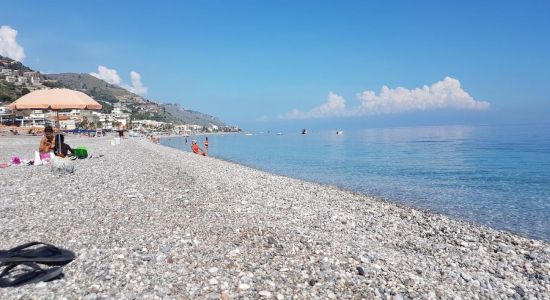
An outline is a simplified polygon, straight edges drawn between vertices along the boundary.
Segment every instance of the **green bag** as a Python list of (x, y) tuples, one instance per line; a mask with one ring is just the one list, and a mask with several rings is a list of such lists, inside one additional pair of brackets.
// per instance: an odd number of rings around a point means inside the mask
[(88, 156), (88, 152), (86, 148), (82, 146), (75, 148), (73, 150), (74, 157), (75, 156), (79, 158), (87, 158)]

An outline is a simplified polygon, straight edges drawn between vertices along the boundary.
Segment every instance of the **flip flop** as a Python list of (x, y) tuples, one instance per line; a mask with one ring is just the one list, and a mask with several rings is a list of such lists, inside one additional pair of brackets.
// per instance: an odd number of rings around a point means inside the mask
[[(31, 242), (13, 248), (9, 250), (0, 250), (0, 266), (16, 263), (37, 263), (49, 265), (62, 266), (71, 262), (75, 257), (75, 253), (69, 250), (56, 247), (50, 244), (38, 242)], [(40, 247), (33, 248), (31, 247), (41, 245)]]
[(37, 264), (33, 263), (24, 263), (21, 265), (25, 265), (31, 268), (30, 270), (22, 273), (14, 274), (16, 271), (13, 269), (21, 264), (11, 264), (6, 267), (0, 274), (0, 288), (11, 287), (18, 287), (23, 285), (28, 284), (36, 283), (44, 281), (50, 281), (59, 278), (63, 277), (62, 271), (62, 267), (53, 267), (48, 269), (44, 269), (40, 268)]

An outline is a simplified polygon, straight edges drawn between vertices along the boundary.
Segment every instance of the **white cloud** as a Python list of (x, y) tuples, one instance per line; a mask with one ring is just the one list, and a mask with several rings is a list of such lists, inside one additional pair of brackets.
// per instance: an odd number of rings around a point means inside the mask
[(16, 39), (18, 32), (14, 29), (9, 26), (0, 26), (0, 55), (5, 56), (17, 61), (23, 61), (25, 57), (24, 50), (22, 46), (17, 43)]
[(95, 77), (103, 80), (107, 82), (108, 83), (116, 85), (120, 85), (122, 81), (120, 77), (115, 69), (110, 69), (104, 66), (99, 65), (101, 66), (98, 66), (98, 73), (91, 72), (89, 74)]
[(122, 82), (121, 78), (118, 74), (117, 70), (106, 67), (99, 65), (98, 68), (98, 73), (91, 72), (89, 74), (95, 77), (103, 80), (111, 84), (117, 85), (131, 92), (141, 95), (147, 94), (148, 88), (144, 86), (141, 80), (141, 75), (137, 72), (131, 70), (130, 74), (132, 85), (128, 85)]
[(348, 117), (398, 113), (442, 109), (479, 110), (486, 110), (490, 108), (490, 103), (483, 101), (477, 101), (465, 91), (463, 90), (459, 81), (450, 77), (446, 77), (441, 81), (437, 82), (430, 86), (425, 85), (421, 88), (410, 89), (399, 87), (392, 89), (384, 85), (378, 94), (373, 91), (365, 91), (357, 95), (359, 102), (359, 106), (349, 109), (346, 108), (345, 102), (344, 98), (330, 91), (327, 102), (319, 107), (311, 109), (310, 111), (304, 112), (294, 109), (280, 117), (290, 119), (297, 119), (331, 117)]
[(142, 82), (141, 81), (141, 75), (135, 71), (131, 71), (130, 73), (132, 84), (132, 86), (124, 85), (122, 86), (126, 89), (132, 92), (140, 95), (144, 95), (147, 94), (148, 88), (144, 86)]
[(333, 117), (344, 116), (346, 113), (346, 107), (344, 98), (332, 92), (329, 92), (327, 102), (307, 112), (303, 112), (299, 110), (295, 109), (292, 110), (283, 115), (282, 118), (295, 119), (317, 118), (328, 117)]

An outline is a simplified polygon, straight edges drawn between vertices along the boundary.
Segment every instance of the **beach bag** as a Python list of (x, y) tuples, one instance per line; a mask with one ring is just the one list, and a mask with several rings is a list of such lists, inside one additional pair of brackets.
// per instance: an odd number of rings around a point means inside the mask
[(73, 163), (69, 160), (61, 157), (54, 156), (51, 161), (51, 170), (53, 174), (60, 175), (69, 174), (74, 172), (74, 167)]
[(34, 165), (39, 165), (46, 164), (50, 161), (51, 157), (56, 156), (51, 152), (45, 153), (41, 153), (37, 151), (35, 151), (35, 154)]
[(72, 148), (73, 152), (74, 156), (75, 156), (82, 159), (83, 158), (87, 158), (88, 156), (88, 152), (86, 148), (81, 146), (73, 149)]

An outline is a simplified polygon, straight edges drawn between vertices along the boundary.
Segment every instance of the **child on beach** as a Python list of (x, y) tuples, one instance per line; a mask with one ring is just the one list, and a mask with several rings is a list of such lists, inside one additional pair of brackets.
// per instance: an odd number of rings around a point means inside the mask
[(70, 151), (72, 155), (73, 154), (73, 150), (72, 149), (68, 144), (64, 143), (64, 135), (58, 133), (55, 137), (55, 155), (61, 157), (66, 157)]
[(55, 147), (55, 143), (54, 136), (53, 128), (50, 126), (46, 126), (44, 130), (44, 135), (41, 140), (40, 142), (39, 149), (40, 154), (48, 153), (52, 151)]
[(196, 140), (193, 140), (192, 143), (191, 148), (193, 152), (193, 153), (205, 156), (207, 155), (206, 152), (202, 151), (197, 144)]

